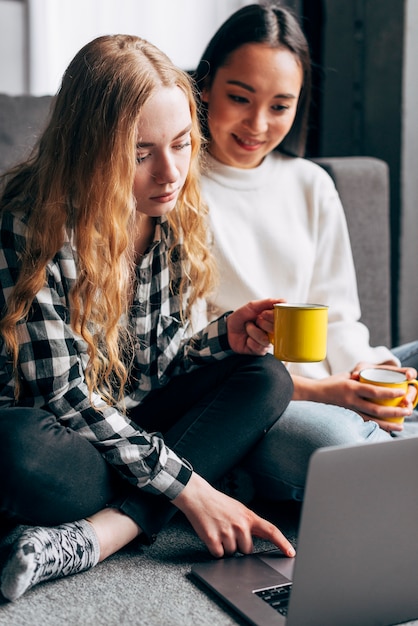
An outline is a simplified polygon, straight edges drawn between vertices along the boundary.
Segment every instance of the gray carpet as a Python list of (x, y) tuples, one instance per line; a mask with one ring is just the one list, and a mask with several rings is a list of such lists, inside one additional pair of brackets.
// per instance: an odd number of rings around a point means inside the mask
[[(192, 580), (189, 574), (192, 563), (202, 562), (210, 558), (204, 545), (196, 536), (183, 516), (177, 515), (152, 546), (146, 547), (131, 544), (128, 548), (111, 557), (91, 570), (72, 577), (44, 583), (35, 587), (14, 603), (0, 602), (0, 626), (126, 626), (130, 625), (151, 626), (232, 626), (246, 623), (225, 605)], [(292, 542), (296, 543), (297, 530), (299, 518), (299, 505), (289, 503), (275, 510), (260, 504), (257, 508), (262, 514), (278, 524)], [(255, 540), (255, 548), (259, 550), (271, 547), (267, 542)], [(418, 621), (409, 623), (417, 625)]]
[[(123, 626), (127, 625), (160, 626), (226, 626), (245, 623), (217, 599), (208, 595), (189, 575), (191, 565), (210, 558), (205, 546), (197, 537), (183, 516), (179, 513), (151, 547), (133, 544), (92, 569), (75, 576), (48, 582), (35, 587), (13, 604), (0, 599), (0, 626)], [(283, 523), (281, 527), (291, 539), (295, 538), (299, 508), (291, 504), (282, 511)], [(255, 540), (255, 549), (267, 549), (272, 545), (260, 540)], [(7, 551), (7, 542), (4, 542), (3, 559)]]

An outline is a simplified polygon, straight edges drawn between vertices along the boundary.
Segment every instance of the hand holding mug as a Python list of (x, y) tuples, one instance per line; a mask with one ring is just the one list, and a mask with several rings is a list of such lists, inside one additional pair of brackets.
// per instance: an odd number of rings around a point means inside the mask
[[(367, 368), (360, 371), (359, 376), (359, 382), (367, 384), (382, 387), (392, 390), (396, 390), (398, 394), (384, 394), (374, 397), (367, 398), (374, 403), (386, 406), (399, 406), (404, 400), (410, 385), (413, 385), (416, 389), (415, 399), (413, 403), (413, 409), (418, 405), (418, 379), (409, 380), (403, 372), (384, 368)], [(405, 417), (389, 417), (387, 418), (379, 418), (387, 421), (402, 424)]]

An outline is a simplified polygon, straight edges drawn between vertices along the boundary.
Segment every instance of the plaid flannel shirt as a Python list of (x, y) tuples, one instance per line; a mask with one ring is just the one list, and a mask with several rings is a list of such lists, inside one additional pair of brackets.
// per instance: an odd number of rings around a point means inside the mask
[[(164, 494), (172, 500), (180, 493), (189, 480), (192, 470), (191, 465), (167, 447), (159, 433), (146, 433), (114, 407), (108, 407), (98, 395), (94, 395), (91, 403), (84, 373), (88, 361), (85, 341), (70, 328), (69, 293), (77, 274), (76, 253), (71, 243), (71, 237), (67, 237), (63, 246), (46, 267), (46, 283), (34, 299), (28, 318), (18, 324), (19, 354), (19, 372), (22, 390), (18, 405), (43, 409), (54, 414), (59, 421), (88, 439), (127, 480), (151, 493)], [(170, 292), (168, 261), (169, 226), (165, 217), (157, 220), (154, 242), (137, 268), (136, 292), (127, 322), (135, 336), (134, 357), (126, 398), (128, 408), (138, 405), (150, 391), (165, 385), (172, 377), (231, 354), (227, 339), (225, 315), (194, 335), (189, 325), (181, 322), (179, 312), (179, 296)], [(3, 311), (18, 274), (20, 254), (26, 244), (25, 214), (5, 212), (1, 217), (0, 274), (0, 306)], [(0, 407), (14, 406), (14, 379), (10, 361), (0, 336)], [(175, 270), (174, 288), (180, 277), (180, 245)]]

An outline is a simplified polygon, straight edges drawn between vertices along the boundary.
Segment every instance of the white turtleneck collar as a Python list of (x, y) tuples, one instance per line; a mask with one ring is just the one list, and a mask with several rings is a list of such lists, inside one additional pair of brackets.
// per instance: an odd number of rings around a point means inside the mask
[(246, 190), (258, 188), (265, 183), (273, 173), (274, 168), (278, 160), (285, 160), (287, 157), (278, 152), (273, 152), (266, 156), (260, 165), (255, 168), (247, 169), (238, 168), (223, 164), (208, 153), (204, 156), (203, 161), (202, 173), (207, 177), (217, 182), (223, 186), (235, 189)]

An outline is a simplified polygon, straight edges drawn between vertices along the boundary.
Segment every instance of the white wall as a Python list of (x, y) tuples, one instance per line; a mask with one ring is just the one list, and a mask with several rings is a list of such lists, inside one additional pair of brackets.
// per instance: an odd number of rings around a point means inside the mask
[(400, 312), (400, 342), (406, 342), (411, 340), (418, 339), (418, 116), (418, 89), (417, 70), (418, 48), (418, 0), (406, 0), (406, 32), (404, 53), (405, 57), (403, 83), (404, 87), (403, 102), (402, 173), (402, 234), (401, 257)]
[(23, 93), (26, 88), (26, 48), (25, 25), (25, 6), (23, 1), (11, 0), (0, 0), (0, 92), (15, 95)]

